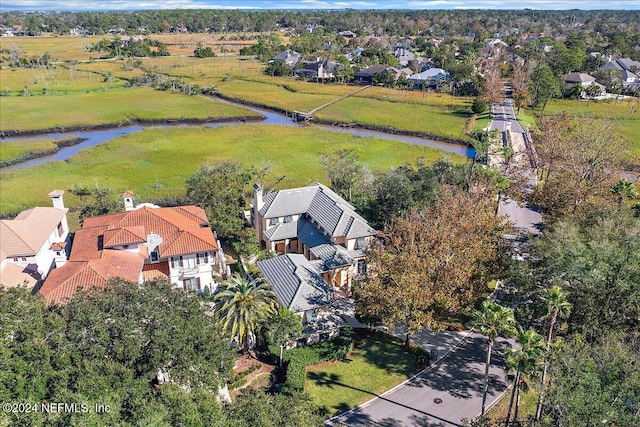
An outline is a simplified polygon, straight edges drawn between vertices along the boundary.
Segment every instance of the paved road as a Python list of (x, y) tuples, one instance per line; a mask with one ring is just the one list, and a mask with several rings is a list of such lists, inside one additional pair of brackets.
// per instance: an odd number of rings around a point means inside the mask
[[(360, 406), (327, 421), (328, 426), (399, 426), (444, 427), (459, 426), (464, 418), (471, 419), (479, 415), (481, 408), (486, 348), (485, 338), (476, 333), (472, 333), (457, 350), (452, 352), (433, 367), (402, 385)], [(501, 354), (504, 341), (499, 340), (494, 349), (490, 371), (489, 391), (487, 403), (494, 402), (508, 387), (504, 372), (504, 361)], [(335, 387), (349, 387), (340, 384), (338, 379)], [(436, 403), (433, 399), (440, 399), (441, 403)]]
[(525, 131), (519, 123), (516, 118), (515, 112), (513, 108), (513, 105), (510, 99), (506, 99), (502, 102), (492, 104), (492, 121), (489, 129), (497, 129), (503, 133), (506, 129), (507, 122), (511, 122), (511, 132), (515, 132), (524, 133)]

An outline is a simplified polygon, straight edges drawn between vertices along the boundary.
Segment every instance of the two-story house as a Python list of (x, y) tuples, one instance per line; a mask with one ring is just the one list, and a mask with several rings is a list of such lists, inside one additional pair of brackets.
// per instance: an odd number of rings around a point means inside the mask
[(252, 212), (252, 219), (261, 247), (278, 254), (302, 254), (308, 260), (318, 274), (332, 287), (350, 293), (352, 278), (367, 271), (364, 256), (364, 250), (376, 234), (375, 230), (369, 226), (366, 220), (356, 213), (355, 208), (326, 186), (316, 183), (306, 187), (271, 192), (265, 195), (259, 183), (254, 186), (254, 196)]
[(139, 284), (148, 279), (167, 278), (175, 288), (202, 292), (208, 289), (212, 294), (218, 286), (215, 277), (223, 277), (227, 271), (223, 253), (211, 230), (204, 210), (196, 206), (160, 207), (147, 203), (133, 206), (133, 194), (127, 191), (124, 196), (125, 211), (117, 213), (86, 218), (81, 229), (76, 231), (70, 258), (66, 265), (53, 271), (45, 282), (40, 291), (48, 302), (61, 301), (72, 296), (78, 288), (105, 287), (109, 279), (117, 276)]
[(69, 239), (69, 228), (66, 216), (68, 209), (64, 208), (63, 190), (55, 190), (48, 195), (52, 198), (53, 207), (36, 207), (22, 212), (12, 220), (0, 220), (0, 283), (7, 287), (22, 285), (29, 287), (37, 287), (48, 275), (55, 266), (61, 267), (67, 260), (67, 254)]

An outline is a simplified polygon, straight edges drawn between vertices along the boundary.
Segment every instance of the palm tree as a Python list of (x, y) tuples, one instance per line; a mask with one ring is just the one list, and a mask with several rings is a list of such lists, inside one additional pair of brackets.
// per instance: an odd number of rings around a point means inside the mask
[(610, 192), (616, 196), (617, 198), (619, 208), (620, 208), (625, 198), (632, 200), (638, 197), (638, 193), (633, 182), (628, 181), (624, 180), (619, 180), (615, 185), (610, 188)]
[(581, 96), (584, 90), (584, 89), (581, 83), (577, 83), (571, 87), (570, 92), (570, 96), (575, 97), (576, 101), (576, 106), (578, 106), (578, 103)]
[(515, 321), (514, 314), (512, 309), (503, 307), (489, 300), (483, 302), (481, 310), (474, 311), (472, 325), (487, 337), (487, 351), (484, 382), (482, 400), (482, 406), (481, 415), (484, 416), (486, 408), (486, 397), (488, 389), (489, 371), (491, 360), (491, 354), (494, 342), (500, 333), (510, 337), (515, 331)]
[(216, 308), (215, 312), (222, 321), (224, 330), (228, 332), (231, 338), (236, 339), (244, 351), (248, 351), (250, 338), (255, 337), (259, 321), (276, 312), (275, 305), (275, 295), (269, 286), (265, 283), (255, 280), (250, 281), (236, 273), (232, 277), (221, 284), (218, 292), (215, 296)]
[[(509, 425), (512, 410), (515, 402), (519, 401), (519, 393), (521, 376), (529, 376), (537, 370), (544, 355), (546, 349), (543, 337), (533, 330), (524, 331), (521, 327), (518, 327), (516, 335), (516, 341), (518, 348), (514, 347), (510, 348), (505, 351), (505, 360), (508, 371), (515, 370), (515, 374), (514, 383), (507, 415), (505, 423), (505, 427)], [(517, 420), (518, 414), (518, 402), (516, 405), (514, 419)]]
[[(567, 300), (567, 293), (563, 291), (561, 287), (556, 285), (551, 288), (546, 290), (542, 300), (546, 302), (547, 310), (546, 318), (550, 318), (550, 322), (548, 334), (546, 342), (546, 351), (549, 352), (550, 345), (552, 340), (553, 330), (558, 318), (566, 318), (569, 316), (571, 309), (571, 305)], [(544, 395), (544, 391), (548, 366), (548, 361), (545, 361), (541, 378), (539, 399), (538, 399), (535, 417), (536, 421), (540, 419), (541, 415)]]

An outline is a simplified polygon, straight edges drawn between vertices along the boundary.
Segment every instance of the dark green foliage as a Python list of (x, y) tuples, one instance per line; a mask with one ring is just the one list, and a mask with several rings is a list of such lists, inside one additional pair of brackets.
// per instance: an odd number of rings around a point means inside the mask
[(581, 335), (576, 335), (566, 342), (563, 349), (554, 356), (550, 369), (550, 373), (553, 379), (545, 406), (543, 420), (547, 420), (546, 425), (584, 426), (602, 424), (607, 420), (606, 424), (628, 427), (637, 426), (640, 422), (640, 371), (637, 365), (640, 358), (640, 343), (637, 336), (619, 336), (605, 333), (593, 344), (588, 344)]
[(136, 57), (145, 57), (170, 56), (165, 44), (157, 40), (148, 38), (137, 40), (131, 39), (125, 43), (120, 37), (116, 37), (112, 40), (104, 39), (96, 43), (90, 47), (90, 51), (102, 52), (106, 53), (105, 58)]
[[(329, 361), (337, 360), (343, 358), (353, 350), (354, 342), (354, 331), (350, 326), (341, 328), (339, 336), (333, 339), (320, 342), (309, 346), (299, 347), (285, 351), (283, 359), (288, 362), (287, 373), (287, 379), (285, 383), (286, 390), (299, 391), (304, 390), (304, 385), (306, 378), (306, 370), (307, 366)], [(279, 353), (277, 353), (272, 357), (277, 358)]]
[(264, 73), (273, 76), (291, 76), (293, 72), (293, 69), (285, 63), (281, 61), (272, 61), (264, 68)]
[(257, 173), (254, 169), (243, 168), (239, 163), (226, 161), (212, 166), (204, 165), (187, 180), (187, 189), (186, 194), (190, 201), (204, 208), (211, 222), (212, 228), (221, 235), (227, 237), (236, 236), (244, 227), (243, 211), (248, 205), (248, 201), (251, 197), (251, 185)]
[[(60, 425), (181, 425), (198, 426), (219, 425), (223, 412), (216, 400), (218, 386), (224, 384), (230, 375), (235, 353), (221, 336), (213, 317), (205, 314), (196, 295), (173, 290), (164, 282), (147, 282), (142, 286), (114, 280), (105, 292), (78, 293), (66, 306), (46, 307), (40, 295), (33, 296), (25, 289), (0, 289), (0, 399), (4, 402), (72, 402), (89, 407), (89, 411), (0, 415), (0, 423), (21, 426)], [(153, 386), (159, 368), (170, 375), (172, 383)], [(94, 409), (96, 404), (109, 406), (109, 412), (97, 413)], [(183, 389), (188, 384), (190, 393)]]
[(237, 397), (233, 405), (225, 408), (227, 425), (235, 427), (309, 427), (322, 425), (322, 418), (318, 415), (317, 410), (306, 394), (300, 392), (284, 393), (272, 395), (262, 391), (252, 390), (246, 390), (243, 394)]
[(476, 114), (481, 114), (486, 112), (490, 109), (488, 103), (485, 98), (481, 97), (475, 97), (472, 106), (472, 112)]
[(194, 51), (194, 56), (198, 58), (205, 58), (214, 57), (216, 56), (212, 49), (208, 46), (204, 49), (201, 43), (199, 43)]

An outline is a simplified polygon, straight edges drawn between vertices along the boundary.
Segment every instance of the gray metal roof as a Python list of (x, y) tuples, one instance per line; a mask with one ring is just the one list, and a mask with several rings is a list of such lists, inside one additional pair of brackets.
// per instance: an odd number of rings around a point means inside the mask
[(272, 241), (278, 241), (280, 240), (296, 238), (297, 236), (298, 221), (293, 221), (288, 223), (280, 223), (275, 226), (268, 229), (264, 231), (264, 235), (267, 240)]
[(273, 290), (281, 304), (295, 312), (300, 312), (329, 304), (332, 299), (332, 290), (303, 255), (299, 254), (287, 254), (257, 262), (258, 267)]
[(336, 268), (353, 265), (354, 259), (350, 256), (348, 251), (343, 247), (339, 245), (327, 244), (321, 244), (310, 249), (310, 251), (315, 257), (321, 261), (321, 264), (317, 267), (323, 272), (332, 270)]
[[(268, 193), (264, 198), (264, 205), (260, 211), (264, 218), (280, 217), (288, 215), (301, 214), (305, 213), (333, 237), (342, 236), (353, 238), (375, 235), (376, 231), (368, 225), (365, 219), (355, 212), (355, 208), (329, 188), (318, 183), (305, 187)], [(274, 240), (274, 237), (266, 237), (270, 240)]]

